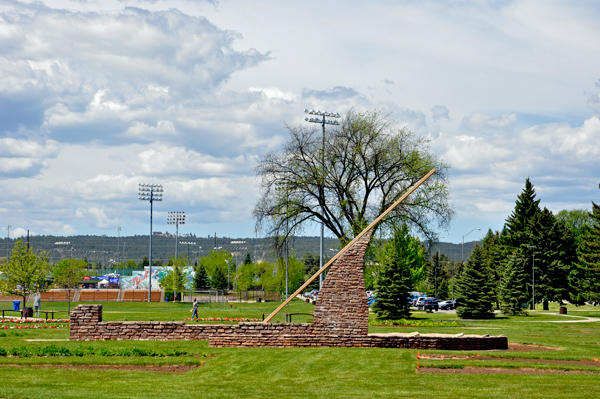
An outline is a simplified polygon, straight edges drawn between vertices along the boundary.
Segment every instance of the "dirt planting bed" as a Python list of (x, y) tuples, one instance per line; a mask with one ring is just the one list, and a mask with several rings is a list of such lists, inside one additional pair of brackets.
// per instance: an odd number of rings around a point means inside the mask
[(509, 374), (532, 375), (559, 375), (582, 374), (599, 374), (596, 372), (568, 370), (546, 369), (524, 368), (499, 368), (477, 367), (451, 368), (438, 368), (422, 367), (417, 369), (418, 374), (478, 374)]
[(45, 368), (70, 369), (95, 370), (112, 370), (135, 371), (146, 371), (168, 373), (185, 373), (200, 366), (197, 365), (122, 365), (31, 365), (9, 364), (2, 364), (0, 367), (22, 367)]

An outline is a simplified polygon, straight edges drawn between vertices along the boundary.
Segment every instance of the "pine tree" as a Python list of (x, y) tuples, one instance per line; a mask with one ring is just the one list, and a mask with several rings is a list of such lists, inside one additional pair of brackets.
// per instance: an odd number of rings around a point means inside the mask
[(561, 303), (570, 299), (569, 291), (573, 289), (569, 283), (569, 274), (577, 262), (576, 243), (574, 235), (567, 227), (563, 221), (557, 219), (548, 209), (544, 208), (539, 214), (534, 217), (532, 229), (536, 248), (536, 260), (535, 264), (536, 282), (536, 296), (542, 300), (544, 311), (549, 309), (548, 302), (553, 301)]
[(395, 231), (393, 239), (384, 246), (381, 256), (381, 261), (382, 269), (376, 284), (377, 300), (373, 306), (379, 318), (394, 319), (398, 319), (410, 316), (408, 297), (412, 287), (411, 280), (411, 264), (415, 259), (414, 249), (411, 243), (411, 238), (408, 234), (408, 228), (404, 226)]
[(227, 277), (223, 271), (220, 267), (216, 267), (214, 272), (212, 276), (211, 282), (211, 286), (215, 289), (228, 289), (228, 284)]
[(525, 271), (524, 256), (511, 255), (504, 267), (504, 271), (500, 285), (499, 295), (503, 314), (512, 315), (520, 315), (528, 313), (522, 308), (522, 304), (530, 300), (526, 282), (529, 277)]
[(530, 223), (530, 221), (540, 210), (539, 205), (540, 199), (535, 200), (536, 195), (534, 187), (528, 177), (525, 183), (525, 187), (522, 193), (518, 196), (515, 204), (515, 208), (510, 216), (506, 219), (505, 228), (507, 232), (506, 238), (509, 245), (517, 248), (521, 243), (521, 236), (527, 229)]
[(246, 265), (252, 264), (252, 261), (250, 253), (247, 253), (244, 260), (243, 264)]
[(494, 300), (490, 282), (489, 269), (485, 266), (482, 248), (477, 245), (468, 260), (461, 274), (460, 278), (456, 283), (456, 287), (457, 297), (462, 300), (462, 306), (459, 306), (456, 311), (459, 318), (478, 319), (492, 318), (495, 316), (492, 310)]
[[(533, 276), (535, 276), (535, 294), (536, 302), (542, 302), (544, 310), (548, 310), (549, 301), (561, 302), (573, 298), (576, 294), (577, 284), (572, 283), (576, 272), (576, 243), (573, 234), (562, 221), (556, 218), (548, 208), (540, 209), (539, 200), (535, 200), (535, 191), (531, 182), (527, 178), (525, 188), (516, 201), (515, 209), (506, 221), (505, 230), (500, 236), (500, 252), (523, 257), (522, 261), (526, 274), (531, 277), (526, 282), (528, 291), (532, 291)], [(535, 271), (533, 270), (534, 264), (533, 259), (535, 259)]]
[(210, 282), (208, 278), (205, 268), (201, 265), (195, 268), (194, 282), (194, 285), (195, 289), (204, 289), (209, 287), (210, 286)]
[(592, 202), (593, 207), (592, 212), (592, 217), (594, 221), (593, 226), (586, 228), (579, 251), (579, 258), (582, 274), (580, 284), (582, 291), (582, 296), (584, 300), (595, 304), (600, 304), (600, 205)]

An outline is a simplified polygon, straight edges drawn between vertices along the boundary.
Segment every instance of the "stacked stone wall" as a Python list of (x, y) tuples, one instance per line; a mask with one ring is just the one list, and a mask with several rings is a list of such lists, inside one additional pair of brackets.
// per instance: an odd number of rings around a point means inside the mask
[(316, 302), (313, 319), (315, 325), (336, 326), (348, 326), (356, 330), (359, 335), (368, 335), (368, 322), (369, 312), (363, 272), (364, 255), (369, 243), (371, 232), (369, 231), (331, 265)]
[(159, 341), (182, 340), (208, 340), (211, 347), (278, 347), (282, 348), (301, 347), (374, 347), (447, 350), (475, 350), (508, 349), (507, 337), (491, 337), (469, 336), (458, 337), (438, 336), (408, 336), (404, 334), (375, 334), (365, 335), (354, 325), (340, 325), (336, 326), (311, 323), (240, 323), (236, 325), (203, 325), (195, 324), (189, 325), (184, 322), (144, 321), (102, 322), (102, 305), (78, 305), (71, 314), (71, 322), (70, 339), (76, 341), (127, 340), (154, 340)]

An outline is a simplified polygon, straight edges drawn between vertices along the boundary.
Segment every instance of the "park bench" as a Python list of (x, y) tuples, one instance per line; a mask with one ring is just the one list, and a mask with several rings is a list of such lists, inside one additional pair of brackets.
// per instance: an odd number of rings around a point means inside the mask
[(23, 316), (23, 314), (24, 310), (5, 309), (4, 309), (0, 309), (2, 310), (2, 318), (6, 317), (5, 316), (5, 312), (17, 312), (21, 314), (21, 319)]

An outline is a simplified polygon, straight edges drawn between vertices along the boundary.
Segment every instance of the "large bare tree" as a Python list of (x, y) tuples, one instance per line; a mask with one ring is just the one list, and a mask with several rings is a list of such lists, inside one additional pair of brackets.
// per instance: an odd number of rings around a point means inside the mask
[(434, 167), (438, 172), (425, 183), (393, 212), (378, 226), (386, 233), (393, 224), (406, 223), (416, 233), (430, 239), (435, 238), (435, 229), (447, 227), (453, 214), (452, 208), (449, 204), (448, 175), (448, 166), (431, 153), (428, 141), (405, 129), (398, 129), (393, 121), (385, 111), (362, 112), (349, 111), (342, 120), (340, 125), (327, 128), (324, 141), (320, 129), (307, 126), (285, 125), (290, 135), (281, 150), (267, 153), (259, 161), (255, 171), (261, 180), (261, 196), (253, 211), (258, 227), (270, 235), (284, 237), (301, 230), (309, 224), (322, 221), (329, 230), (345, 245), (430, 170)]

